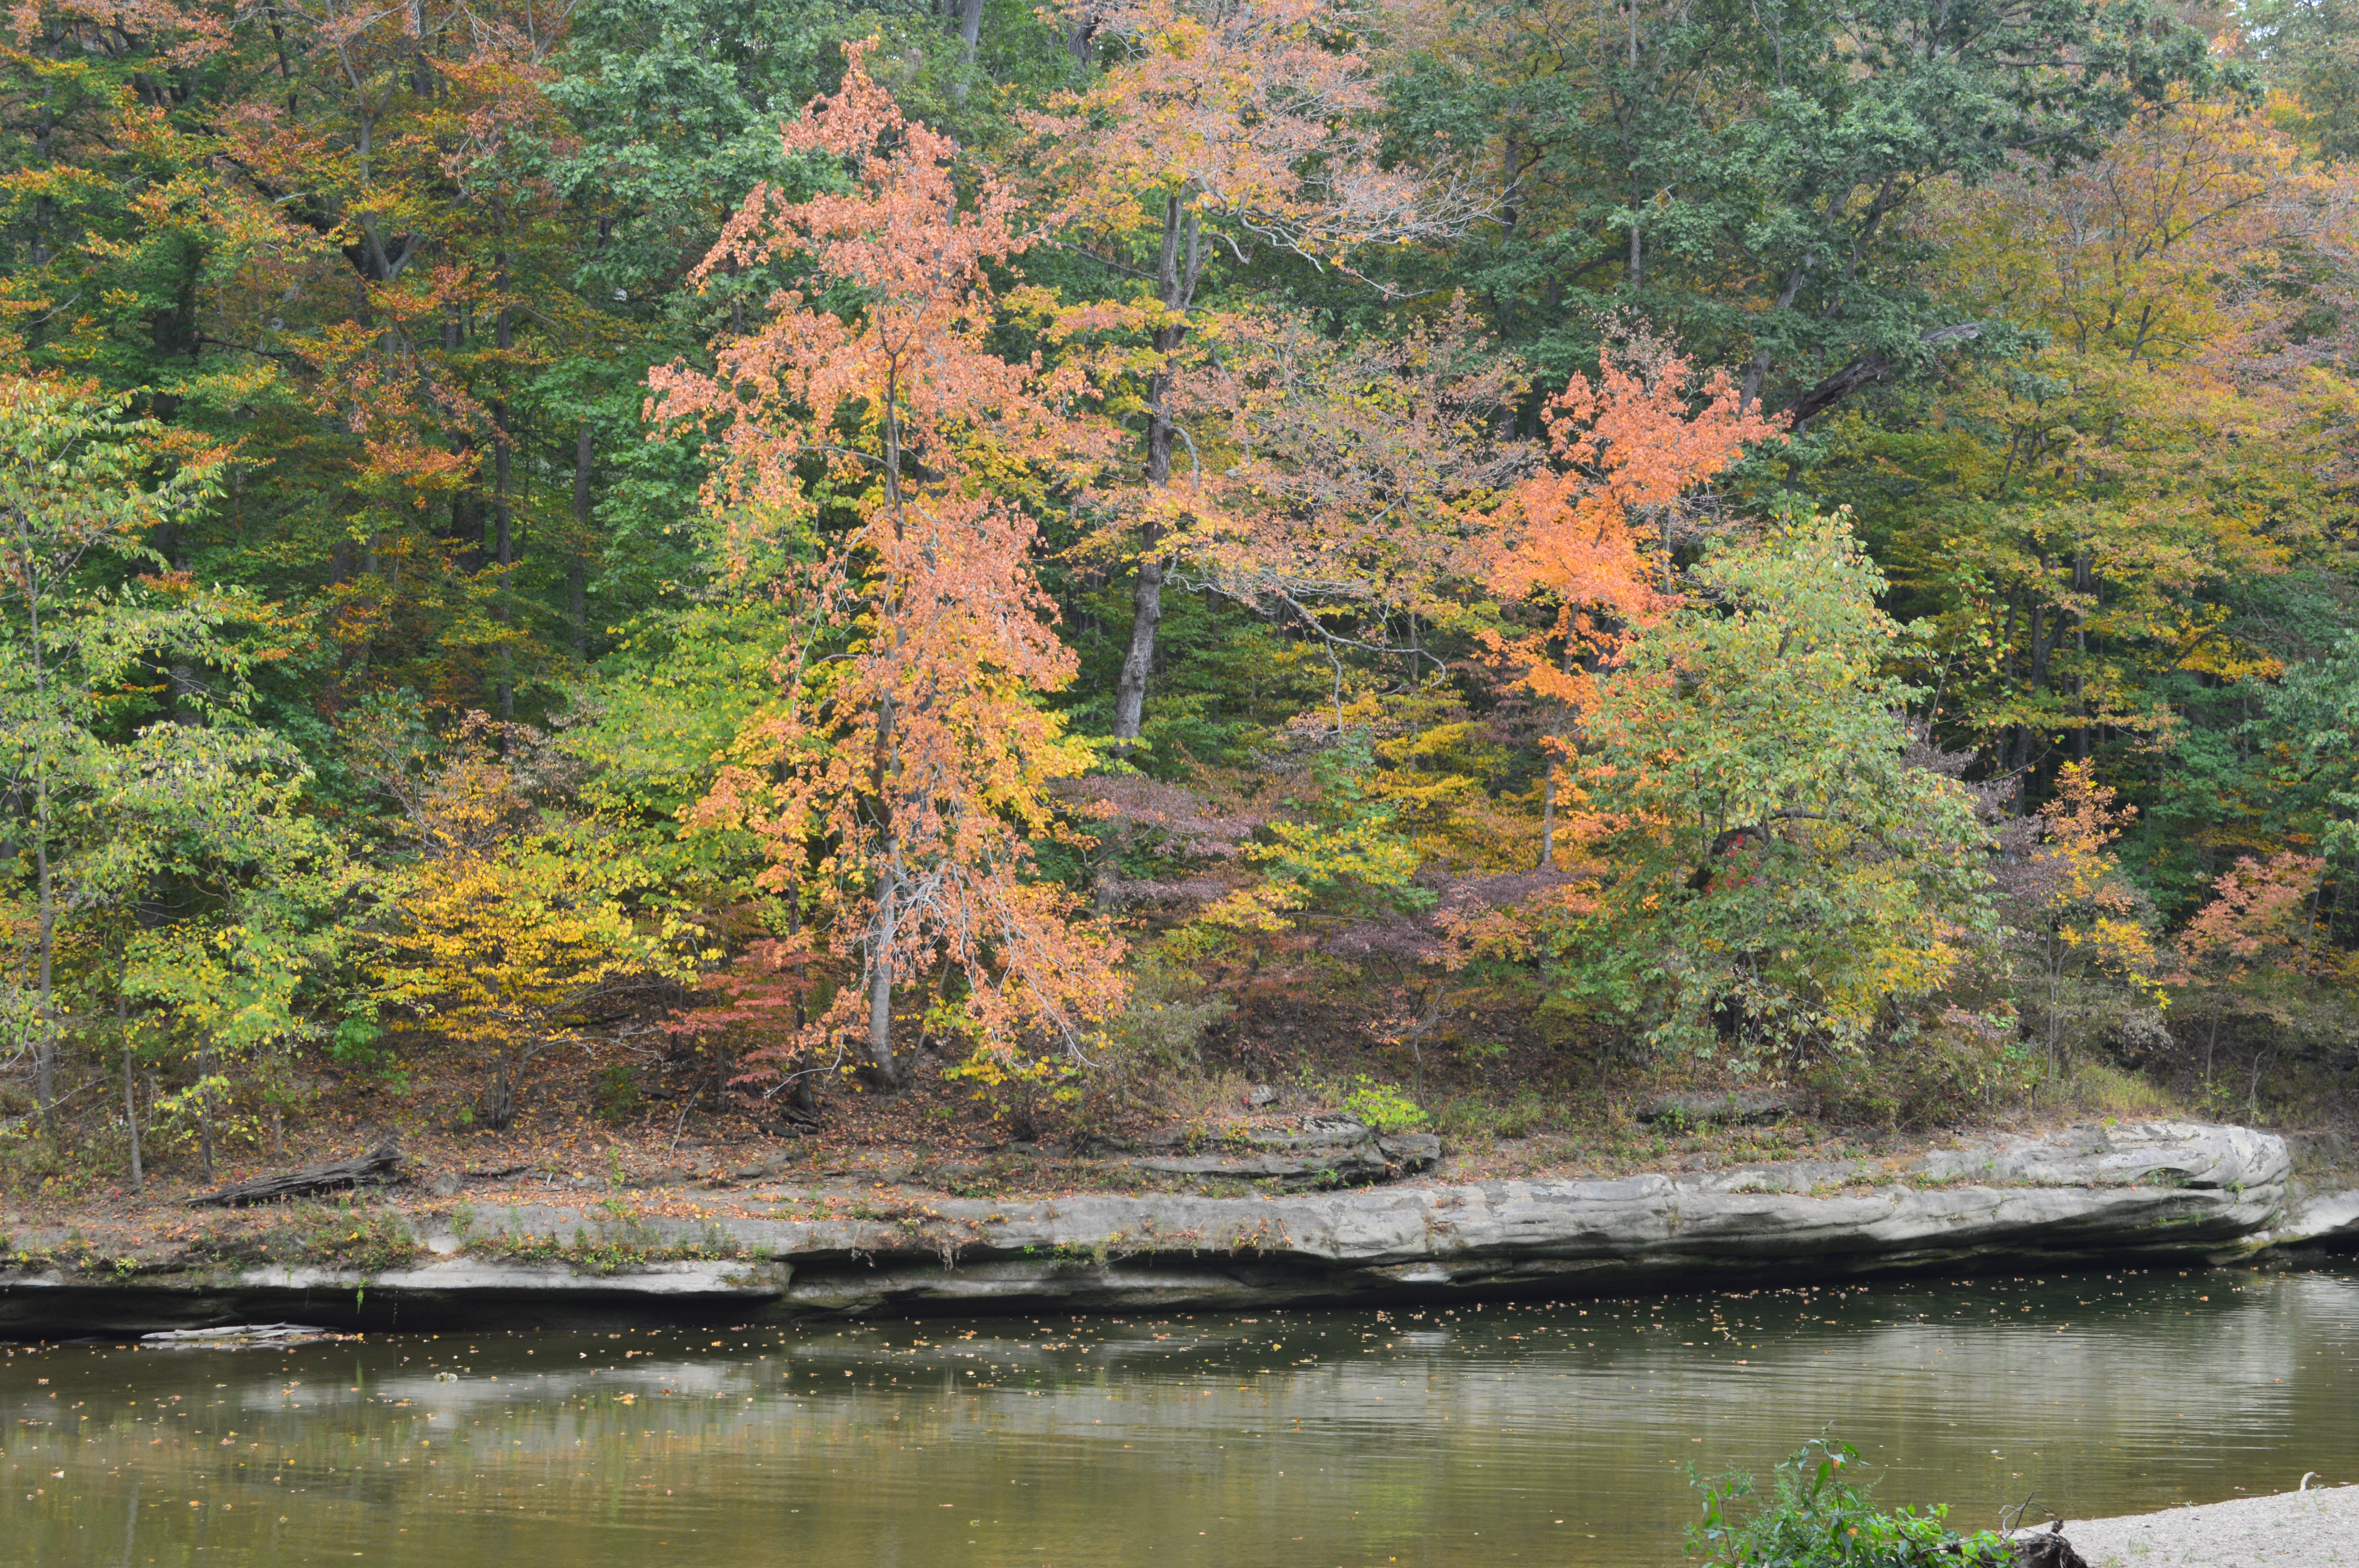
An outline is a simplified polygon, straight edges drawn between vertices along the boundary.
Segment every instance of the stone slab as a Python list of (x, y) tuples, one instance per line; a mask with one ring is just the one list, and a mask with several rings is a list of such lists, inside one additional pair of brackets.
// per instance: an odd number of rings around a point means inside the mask
[(2243, 1128), (2161, 1121), (2078, 1127), (2049, 1139), (2011, 1138), (1908, 1162), (1807, 1162), (1618, 1179), (1424, 1184), (1240, 1196), (1096, 1193), (1035, 1200), (940, 1199), (887, 1213), (687, 1219), (615, 1215), (608, 1205), (528, 1204), (477, 1209), (465, 1232), (426, 1236), (433, 1261), (374, 1274), (319, 1268), (192, 1268), (120, 1279), (0, 1273), (0, 1335), (100, 1332), (281, 1319), (367, 1327), (404, 1319), (489, 1324), (698, 1311), (738, 1316), (1299, 1305), (1484, 1294), (1559, 1293), (2138, 1260), (2218, 1262), (2290, 1244), (2359, 1240), (2359, 1193), (2298, 1194), (2284, 1141)]

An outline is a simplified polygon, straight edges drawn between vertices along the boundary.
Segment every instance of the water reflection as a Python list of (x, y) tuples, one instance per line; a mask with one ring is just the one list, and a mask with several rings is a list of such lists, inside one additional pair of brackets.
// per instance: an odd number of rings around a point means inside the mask
[(0, 1565), (471, 1563), (634, 1568), (656, 1553), (700, 1563), (1064, 1565), (1652, 1564), (1676, 1562), (1693, 1503), (1688, 1471), (1764, 1466), (1830, 1420), (1884, 1470), (1890, 1501), (1949, 1500), (1969, 1524), (2031, 1494), (2080, 1518), (2288, 1487), (2305, 1469), (2359, 1481), (2359, 1274), (2160, 1273), (1376, 1313), (894, 1323), (805, 1329), (375, 1338), (282, 1350), (156, 1352), (87, 1346), (13, 1348), (0, 1365)]

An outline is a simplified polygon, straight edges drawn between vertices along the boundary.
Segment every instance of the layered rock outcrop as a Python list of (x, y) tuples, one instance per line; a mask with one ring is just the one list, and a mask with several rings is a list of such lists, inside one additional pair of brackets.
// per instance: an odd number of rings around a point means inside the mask
[(2296, 1244), (2359, 1242), (2359, 1192), (2300, 1190), (2283, 1139), (2241, 1128), (2166, 1121), (2077, 1127), (2049, 1138), (2013, 1138), (1895, 1162), (1798, 1162), (1621, 1179), (1409, 1184), (1241, 1197), (1106, 1194), (1022, 1200), (940, 1199), (828, 1217), (750, 1215), (688, 1220), (630, 1214), (620, 1206), (527, 1205), (477, 1211), (463, 1234), (429, 1228), (422, 1238), (432, 1260), (372, 1273), (320, 1268), (162, 1268), (128, 1278), (100, 1279), (58, 1271), (0, 1275), (0, 1334), (110, 1333), (269, 1318), (383, 1327), (462, 1323), (556, 1324), (656, 1314), (763, 1316), (1295, 1306), (1464, 1294), (1571, 1294), (1896, 1272), (2167, 1260), (2220, 1263)]

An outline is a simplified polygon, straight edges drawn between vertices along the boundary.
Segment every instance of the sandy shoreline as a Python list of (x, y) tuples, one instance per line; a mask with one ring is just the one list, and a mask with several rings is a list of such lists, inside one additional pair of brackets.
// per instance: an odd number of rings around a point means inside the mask
[(2062, 1533), (2093, 1568), (2261, 1568), (2265, 1565), (2359, 1565), (2359, 1485), (2236, 1499), (2147, 1514), (2094, 1520), (2067, 1520)]

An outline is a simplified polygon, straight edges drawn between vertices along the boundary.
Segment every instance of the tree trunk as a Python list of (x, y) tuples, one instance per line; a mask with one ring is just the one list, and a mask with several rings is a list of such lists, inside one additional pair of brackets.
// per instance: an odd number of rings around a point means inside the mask
[[(55, 1137), (57, 1032), (54, 1007), (54, 950), (60, 912), (49, 850), (52, 827), (51, 785), (47, 742), (37, 746), (33, 770), (34, 843), (37, 880), (37, 988), (38, 1033), (35, 1050), (37, 1106), (45, 1135)], [(37, 710), (46, 719), (49, 708), (48, 672), (43, 654), (41, 613), (44, 587), (28, 527), (20, 513), (19, 541), (22, 551), (20, 565), (28, 619), (28, 663), (33, 677)]]
[(960, 19), (962, 70), (953, 88), (953, 99), (962, 104), (967, 100), (978, 49), (984, 0), (962, 0)]
[(1136, 740), (1140, 733), (1144, 705), (1162, 610), (1163, 564), (1151, 558), (1140, 560), (1134, 593), (1134, 622), (1129, 646), (1118, 678), (1113, 731), (1117, 740)]
[(201, 1037), (198, 1052), (198, 1080), (196, 1099), (201, 1168), (204, 1178), (210, 1182), (214, 1173), (214, 1148), (210, 1113), (212, 1054), (209, 1035)]
[(388, 1184), (401, 1179), (399, 1150), (388, 1143), (359, 1158), (305, 1168), (298, 1172), (257, 1178), (188, 1200), (190, 1206), (232, 1206), (273, 1202), (343, 1189)]
[[(793, 1003), (794, 1024), (798, 1033), (808, 1026), (807, 999), (810, 989), (808, 966), (799, 955), (794, 967), (796, 984)], [(801, 935), (799, 896), (790, 900), (787, 908), (789, 939)]]
[[(1149, 420), (1147, 483), (1158, 490), (1169, 484), (1176, 427), (1169, 407), (1177, 367), (1174, 357), (1186, 333), (1185, 316), (1201, 276), (1202, 252), (1200, 217), (1176, 197), (1167, 200), (1158, 279), (1168, 320), (1154, 332), (1154, 349), (1163, 358), (1148, 382)], [(1170, 562), (1155, 555), (1160, 542), (1152, 533), (1144, 543), (1134, 595), (1134, 626), (1116, 688), (1114, 733), (1116, 740), (1135, 741), (1139, 734), (1162, 609), (1162, 591)]]
[[(1642, 293), (1644, 285), (1644, 256), (1641, 222), (1636, 215), (1644, 204), (1643, 192), (1634, 185), (1631, 195), (1633, 215), (1628, 238), (1628, 288), (1633, 298)], [(1628, 0), (1627, 68), (1635, 82), (1637, 69), (1639, 38), (1637, 0)], [(1624, 136), (1625, 156), (1631, 153), (1626, 124)], [(1636, 175), (1636, 157), (1625, 157)]]
[(877, 914), (869, 946), (867, 1047), (871, 1060), (886, 1089), (899, 1087), (899, 1075), (890, 1036), (891, 1007), (894, 984), (894, 946), (897, 932), (897, 851), (892, 867), (882, 879)]
[(134, 1057), (127, 1029), (127, 1000), (118, 989), (117, 1009), (118, 1031), (122, 1047), (126, 1119), (130, 1153), (130, 1184), (134, 1192), (144, 1190), (144, 1172), (136, 1098)]
[(1544, 791), (1542, 829), (1542, 844), (1537, 870), (1546, 871), (1553, 868), (1554, 841), (1557, 793), (1556, 763), (1552, 755), (1546, 755), (1547, 772)]
[(572, 647), (577, 659), (586, 660), (587, 635), (586, 570), (592, 512), (592, 474), (594, 452), (591, 425), (586, 418), (579, 422), (571, 508), (575, 535), (568, 577), (568, 610), (572, 635)]
[(55, 1138), (54, 1112), (56, 1098), (57, 1032), (53, 1002), (53, 972), (57, 910), (53, 874), (48, 851), (49, 816), (46, 776), (37, 780), (38, 826), (36, 848), (38, 894), (38, 957), (37, 1006), (38, 1020), (36, 1051), (36, 1098), (44, 1134)]
[(516, 1109), (515, 1070), (516, 1065), (508, 1051), (503, 1049), (496, 1057), (494, 1082), (483, 1103), (483, 1124), (493, 1130), (505, 1131), (512, 1125)]
[(434, 81), (427, 63), (425, 47), (425, 27), (422, 0), (404, 0), (403, 30), (407, 42), (411, 92), (419, 99), (429, 100), (433, 97)]
[[(499, 573), (496, 615), (505, 633), (500, 657), (501, 674), (496, 689), (501, 721), (512, 724), (515, 715), (515, 660), (513, 638), (514, 609), (512, 569), (515, 560), (511, 493), (512, 448), (504, 397), (491, 403), (495, 446), (495, 549)], [(495, 346), (502, 355), (502, 373), (506, 367), (506, 354), (513, 348), (512, 313), (504, 299), (509, 282), (507, 257), (504, 250), (498, 259), (496, 284), (504, 298), (495, 317)], [(505, 205), (495, 202), (495, 221), (505, 226)]]
[[(1544, 738), (1541, 749), (1548, 771), (1544, 789), (1542, 836), (1543, 841), (1538, 870), (1544, 872), (1553, 869), (1553, 860), (1559, 770), (1562, 761), (1548, 741), (1560, 739), (1551, 735)], [(1561, 658), (1561, 667), (1568, 676), (1575, 665), (1575, 640), (1568, 634)], [(1598, 667), (1598, 657), (1593, 652), (1582, 657), (1582, 664), (1594, 677)]]
[[(509, 491), (512, 471), (510, 445), (503, 429), (495, 440), (495, 549), (500, 574), (495, 614), (504, 632), (512, 631), (514, 620), (512, 573), (514, 556), (511, 507)], [(504, 723), (512, 723), (515, 717), (515, 658), (513, 642), (505, 638), (501, 645), (496, 696), (499, 716)], [(505, 422), (505, 405), (494, 405), (494, 419)], [(504, 734), (501, 747), (505, 752), (506, 741)]]

